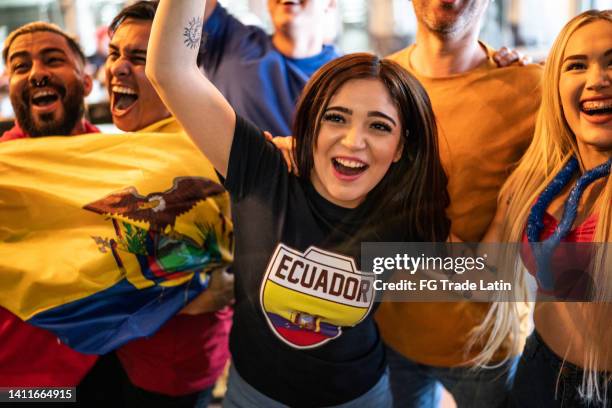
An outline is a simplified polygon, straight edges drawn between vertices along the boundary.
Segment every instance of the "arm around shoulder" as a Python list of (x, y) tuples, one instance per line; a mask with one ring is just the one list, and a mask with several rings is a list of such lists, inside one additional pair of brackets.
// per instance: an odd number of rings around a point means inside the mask
[(505, 222), (508, 215), (508, 211), (512, 197), (512, 193), (508, 191), (505, 191), (499, 195), (497, 209), (494, 217), (486, 233), (481, 242), (488, 243), (500, 243), (502, 239), (502, 234)]
[(199, 0), (183, 0), (179, 1), (161, 0), (153, 24), (150, 38), (145, 72), (163, 101), (195, 143), (222, 175), (226, 175), (236, 121), (236, 114), (225, 98), (200, 71), (197, 66), (197, 55), (201, 41), (205, 1)]

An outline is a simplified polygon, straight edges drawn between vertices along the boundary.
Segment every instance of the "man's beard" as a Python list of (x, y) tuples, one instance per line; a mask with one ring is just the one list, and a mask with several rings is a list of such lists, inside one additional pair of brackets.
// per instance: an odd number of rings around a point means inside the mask
[(11, 95), (11, 100), (17, 121), (24, 132), (31, 137), (58, 136), (66, 136), (70, 135), (78, 122), (82, 118), (84, 111), (84, 86), (80, 83), (76, 83), (69, 94), (64, 86), (50, 82), (47, 86), (54, 89), (58, 93), (59, 101), (63, 107), (63, 117), (55, 118), (55, 112), (51, 112), (38, 115), (38, 120), (35, 120), (31, 111), (31, 105), (30, 94), (36, 89), (32, 86), (28, 85), (19, 96), (15, 95)]
[[(430, 30), (442, 36), (451, 36), (458, 32), (463, 32), (466, 26), (473, 24), (478, 20), (478, 11), (476, 1), (466, 6), (468, 7), (453, 19), (446, 20), (438, 20), (434, 17), (430, 19), (425, 15), (425, 23)], [(442, 8), (452, 11), (452, 5), (443, 4)]]

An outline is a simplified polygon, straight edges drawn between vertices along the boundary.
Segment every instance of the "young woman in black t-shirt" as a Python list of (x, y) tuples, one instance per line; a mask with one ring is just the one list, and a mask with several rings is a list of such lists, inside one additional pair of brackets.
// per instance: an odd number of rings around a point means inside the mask
[[(226, 180), (225, 185), (231, 195), (236, 237), (236, 298), (234, 322), (230, 342), (234, 365), (224, 405), (229, 406), (390, 406), (391, 401), (385, 370), (384, 349), (371, 315), (375, 304), (369, 275), (359, 272), (360, 241), (445, 241), (450, 227), (444, 211), (448, 204), (447, 181), (439, 159), (435, 121), (426, 92), (414, 78), (395, 63), (367, 54), (354, 54), (337, 59), (318, 70), (307, 85), (297, 106), (294, 128), (295, 151), (300, 177), (289, 174), (281, 153), (265, 140), (260, 130), (238, 116), (217, 89), (201, 74), (196, 65), (204, 6), (203, 0), (160, 1), (151, 36), (146, 72), (169, 109)], [(292, 19), (294, 7), (315, 7), (312, 3), (286, 6), (287, 18)]]

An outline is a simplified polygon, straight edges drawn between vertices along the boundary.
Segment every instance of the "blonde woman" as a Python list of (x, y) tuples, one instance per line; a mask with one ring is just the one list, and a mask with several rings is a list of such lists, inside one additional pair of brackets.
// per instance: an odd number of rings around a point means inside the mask
[[(566, 242), (612, 243), (612, 184), (609, 177), (612, 152), (612, 10), (584, 12), (567, 23), (551, 49), (544, 75), (542, 104), (537, 121), (533, 142), (502, 190), (499, 200), (498, 213), (485, 240), (491, 242), (523, 242), (519, 259), (521, 267), (515, 269), (517, 290), (525, 291), (524, 266), (538, 281), (538, 297), (534, 312), (535, 330), (528, 340), (518, 367), (513, 392), (514, 404), (519, 407), (552, 407), (611, 406), (612, 340), (612, 272), (611, 253), (606, 244), (592, 245), (577, 256), (570, 256), (559, 248)], [(489, 360), (507, 334), (518, 333), (519, 327), (516, 303), (499, 301), (491, 311), (475, 337), (488, 336), (487, 348), (477, 360), (482, 364)], [(582, 264), (582, 276), (559, 275), (560, 266), (569, 263)], [(584, 299), (587, 289), (592, 302), (551, 302), (542, 299)], [(573, 288), (561, 287), (569, 281), (574, 281)]]

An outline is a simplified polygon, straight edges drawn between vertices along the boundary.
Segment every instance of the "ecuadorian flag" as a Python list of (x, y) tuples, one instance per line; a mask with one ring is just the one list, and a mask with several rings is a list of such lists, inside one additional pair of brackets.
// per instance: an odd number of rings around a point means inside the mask
[(64, 343), (81, 352), (98, 354), (105, 353), (135, 338), (151, 335), (167, 320), (207, 287), (211, 270), (226, 266), (232, 261), (233, 240), (228, 197), (211, 165), (183, 133), (138, 133), (126, 135), (93, 134), (79, 136), (23, 139), (0, 144), (0, 304), (24, 320), (55, 333)]

